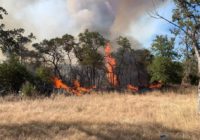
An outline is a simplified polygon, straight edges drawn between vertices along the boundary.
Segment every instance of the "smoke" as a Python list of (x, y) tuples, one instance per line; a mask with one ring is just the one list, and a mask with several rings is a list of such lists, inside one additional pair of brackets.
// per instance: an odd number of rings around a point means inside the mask
[(128, 31), (130, 27), (131, 23), (135, 22), (142, 16), (155, 7), (154, 2), (157, 6), (163, 4), (163, 1), (159, 0), (153, 2), (152, 0), (94, 0), (69, 0), (67, 1), (68, 9), (71, 15), (72, 15), (76, 22), (74, 23), (76, 23), (75, 27), (80, 29), (81, 30), (87, 28), (96, 30), (101, 32), (102, 33), (107, 34), (111, 33), (112, 35), (121, 34), (122, 34)]
[[(28, 32), (33, 32), (41, 41), (41, 39), (59, 36), (66, 33), (74, 34), (75, 35), (87, 28), (93, 30), (98, 31), (107, 36), (112, 36), (116, 35), (123, 34), (129, 31), (131, 24), (137, 22), (137, 20), (149, 11), (155, 8), (151, 0), (19, 0), (21, 1), (13, 0), (0, 0), (0, 2), (4, 8), (6, 8), (10, 15), (3, 21), (11, 28), (15, 27), (17, 28), (22, 27)], [(156, 0), (157, 6), (162, 4), (161, 0)]]

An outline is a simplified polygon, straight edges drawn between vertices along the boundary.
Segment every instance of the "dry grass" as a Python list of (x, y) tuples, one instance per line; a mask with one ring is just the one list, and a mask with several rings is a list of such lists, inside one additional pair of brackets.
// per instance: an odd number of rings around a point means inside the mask
[(0, 99), (0, 140), (6, 139), (8, 140), (12, 139), (17, 140), (37, 140), (53, 139), (60, 140), (64, 139), (75, 140), (102, 140), (106, 139), (113, 140), (121, 140), (125, 139), (129, 140), (150, 139), (154, 140), (159, 139), (161, 134), (166, 134), (172, 139), (192, 139), (196, 140), (200, 139), (200, 117), (196, 113), (196, 96), (194, 93), (185, 95), (176, 95), (172, 93), (162, 94), (158, 92), (154, 92), (144, 95), (136, 95), (126, 94), (120, 95), (115, 93), (111, 94), (88, 95), (81, 97), (71, 97), (57, 96), (53, 98), (37, 100), (7, 101)]

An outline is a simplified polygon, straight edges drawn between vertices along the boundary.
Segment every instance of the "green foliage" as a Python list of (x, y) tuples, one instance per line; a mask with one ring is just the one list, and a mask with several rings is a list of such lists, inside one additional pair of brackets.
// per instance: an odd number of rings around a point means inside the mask
[(69, 58), (69, 53), (71, 52), (74, 47), (75, 43), (74, 41), (74, 37), (70, 35), (66, 34), (61, 38), (55, 38), (48, 40), (43, 40), (42, 42), (33, 44), (33, 46), (37, 51), (40, 57), (42, 62), (44, 62), (50, 66), (53, 67), (54, 75), (62, 77), (60, 70), (60, 65), (64, 63), (65, 59), (65, 52), (67, 52)]
[(84, 76), (84, 79), (87, 79), (87, 84), (91, 86), (97, 84), (97, 81), (99, 84), (98, 78), (102, 77), (102, 72), (104, 69), (104, 57), (102, 53), (100, 53), (100, 50), (103, 50), (104, 46), (105, 46), (106, 40), (99, 32), (90, 32), (89, 30), (85, 30), (85, 32), (79, 34), (79, 41), (75, 48), (74, 47), (74, 51), (76, 58), (77, 58), (82, 70), (81, 74), (78, 76), (83, 75), (83, 70), (85, 74), (86, 73), (88, 74)]
[(86, 66), (91, 66), (97, 68), (101, 68), (103, 66), (104, 62), (103, 63), (104, 58), (103, 58), (102, 54), (100, 54), (98, 50), (101, 46), (103, 48), (105, 45), (106, 41), (104, 37), (100, 34), (97, 32), (89, 32), (87, 29), (84, 33), (80, 33), (79, 36), (79, 45), (75, 50), (76, 57), (78, 58), (80, 64)]
[(43, 67), (38, 67), (36, 70), (35, 75), (36, 73), (36, 78), (37, 78), (46, 83), (52, 83), (52, 79), (53, 75), (50, 69)]
[(175, 42), (174, 38), (168, 39), (168, 37), (167, 36), (159, 35), (158, 37), (157, 35), (153, 42), (152, 47), (153, 48), (151, 48), (154, 55), (156, 56), (160, 56), (168, 58), (173, 59), (178, 57), (178, 53), (174, 50), (174, 40)]
[(50, 91), (51, 93), (53, 89), (53, 84), (52, 77), (53, 79), (53, 74), (50, 68), (43, 67), (39, 67), (36, 69), (35, 76), (34, 84), (38, 92), (38, 94), (43, 95), (50, 95)]
[[(23, 29), (22, 28), (9, 30), (5, 29), (5, 25), (4, 24), (0, 24), (0, 48), (3, 53), (9, 57), (14, 56), (12, 55), (20, 56), (22, 60), (22, 58), (30, 51), (24, 46), (27, 45), (29, 43), (31, 43), (34, 38), (35, 38), (32, 33), (29, 35), (28, 36), (24, 35), (25, 30)], [(6, 10), (1, 7), (0, 8), (0, 20), (3, 19), (3, 14), (7, 14)]]
[(128, 39), (128, 38), (120, 36), (121, 37), (117, 38), (117, 41), (118, 45), (119, 45), (125, 49), (131, 49), (131, 44), (129, 40)]
[(180, 85), (182, 78), (182, 67), (181, 63), (172, 61), (168, 58), (160, 57), (155, 57), (151, 65), (149, 67), (149, 71), (151, 75), (151, 82), (157, 81), (161, 81), (165, 84), (170, 83), (179, 83)]
[(183, 67), (180, 62), (176, 62), (175, 60), (179, 57), (178, 53), (175, 51), (174, 46), (174, 39), (169, 39), (167, 38), (169, 37), (165, 36), (160, 35), (162, 36), (157, 36), (152, 45), (152, 51), (154, 55), (155, 55), (153, 60), (148, 69), (151, 76), (151, 82), (156, 81), (161, 81), (165, 84), (170, 83), (181, 83), (183, 72)]
[(199, 85), (198, 84), (198, 79), (199, 81), (198, 74), (198, 64), (196, 58), (195, 60), (195, 56), (193, 56), (186, 58), (183, 62), (184, 74), (182, 82), (185, 84)]
[(37, 91), (35, 86), (32, 84), (28, 82), (26, 82), (22, 85), (21, 92), (22, 97), (23, 96), (32, 97), (37, 95)]
[(29, 73), (23, 65), (19, 63), (19, 61), (13, 58), (9, 60), (8, 61), (3, 63), (4, 64), (0, 64), (0, 77), (1, 81), (0, 83), (1, 87), (7, 91), (11, 91), (18, 92), (24, 82), (29, 80), (31, 79), (31, 75)]

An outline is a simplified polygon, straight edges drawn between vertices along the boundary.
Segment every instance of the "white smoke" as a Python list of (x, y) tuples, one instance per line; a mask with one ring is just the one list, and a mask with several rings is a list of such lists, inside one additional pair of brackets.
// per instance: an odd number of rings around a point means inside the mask
[[(5, 18), (4, 22), (11, 28), (17, 28), (22, 27), (28, 32), (33, 32), (41, 41), (41, 39), (59, 36), (66, 33), (74, 34), (75, 35), (87, 28), (93, 30), (98, 31), (107, 36), (126, 33), (130, 29), (130, 25), (138, 20), (142, 16), (154, 8), (155, 8), (151, 0), (19, 0), (21, 1), (13, 0), (0, 0), (1, 6), (7, 9), (9, 15)], [(161, 5), (161, 0), (156, 0), (158, 5)]]

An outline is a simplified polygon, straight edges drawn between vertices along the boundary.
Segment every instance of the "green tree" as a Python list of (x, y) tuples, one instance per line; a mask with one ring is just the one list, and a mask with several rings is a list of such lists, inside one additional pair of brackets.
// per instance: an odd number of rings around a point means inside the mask
[(179, 56), (177, 52), (174, 49), (174, 39), (168, 39), (167, 36), (162, 36), (156, 36), (156, 38), (153, 42), (152, 47), (152, 51), (154, 55), (155, 55), (153, 60), (149, 67), (149, 71), (151, 76), (151, 82), (156, 81), (161, 81), (165, 84), (170, 83), (179, 83), (181, 82), (182, 74), (182, 64), (181, 66), (180, 62), (176, 62), (175, 59)]
[(158, 56), (160, 57), (155, 57), (152, 63), (149, 67), (149, 71), (151, 76), (151, 82), (157, 81), (161, 81), (165, 84), (170, 83), (180, 83), (182, 79), (182, 67), (181, 63), (172, 61), (168, 58), (162, 57)]
[(65, 59), (65, 55), (67, 55), (70, 62), (70, 67), (72, 62), (70, 55), (70, 53), (73, 49), (75, 44), (74, 39), (74, 37), (70, 35), (66, 34), (60, 38), (55, 38), (48, 40), (44, 40), (40, 43), (37, 43), (33, 44), (33, 47), (36, 49), (39, 54), (41, 61), (42, 61), (49, 66), (51, 66), (53, 67), (53, 71), (55, 76), (60, 76), (58, 77), (63, 78), (62, 74), (61, 73), (61, 65), (65, 63), (66, 57)]
[(178, 57), (178, 53), (174, 50), (174, 46), (175, 40), (174, 38), (170, 38), (170, 39), (166, 36), (161, 35), (157, 35), (153, 42), (152, 47), (151, 46), (152, 51), (155, 56), (159, 56), (167, 58), (173, 59)]
[(96, 32), (90, 32), (89, 30), (85, 30), (85, 32), (79, 34), (79, 41), (78, 45), (75, 49), (75, 54), (78, 59), (79, 64), (85, 68), (89, 74), (87, 76), (88, 80), (89, 78), (90, 85), (92, 85), (96, 84), (95, 80), (97, 77), (97, 71), (98, 69), (102, 69), (104, 66), (104, 59), (103, 55), (99, 52), (99, 49), (103, 48), (105, 46), (106, 40), (100, 33)]
[(64, 61), (64, 57), (63, 53), (64, 53), (62, 44), (62, 40), (59, 38), (53, 38), (55, 39), (45, 40), (44, 40), (40, 43), (33, 44), (33, 46), (37, 51), (40, 55), (41, 59), (42, 58), (41, 62), (42, 61), (49, 66), (51, 66), (53, 67), (53, 71), (55, 76), (59, 76), (61, 79), (62, 77), (60, 70), (61, 69), (60, 66)]
[(53, 74), (50, 68), (46, 68), (46, 67), (41, 66), (37, 68), (35, 72), (35, 77), (34, 84), (37, 90), (40, 94), (41, 95), (50, 95), (51, 91), (52, 93), (53, 87)]
[(9, 59), (8, 61), (1, 64), (0, 65), (0, 77), (1, 81), (0, 86), (3, 90), (9, 91), (18, 92), (22, 85), (25, 81), (31, 81), (31, 77), (32, 78), (30, 74), (27, 70), (24, 65), (20, 64), (18, 60), (13, 57), (14, 58)]
[(183, 75), (182, 84), (185, 84), (198, 85), (198, 70), (197, 66), (198, 64), (196, 59), (194, 55), (189, 56), (191, 57), (186, 57), (184, 61), (183, 62), (183, 66), (184, 70)]
[[(5, 26), (2, 22), (0, 25), (0, 48), (4, 54), (8, 57), (11, 57), (12, 55), (19, 56), (22, 62), (23, 57), (27, 54), (28, 50), (26, 47), (27, 44), (31, 43), (34, 38), (35, 38), (32, 33), (29, 35), (28, 36), (24, 35), (25, 30), (21, 28), (17, 29), (7, 30), (6, 31)], [(3, 15), (8, 13), (6, 11), (6, 10), (1, 7), (0, 8), (0, 22), (3, 18)]]
[[(177, 36), (185, 38), (187, 43), (186, 47), (189, 47), (195, 51), (196, 59), (197, 57), (198, 67), (198, 74), (200, 74), (200, 19), (200, 1), (198, 0), (174, 0), (175, 6), (176, 6), (173, 11), (172, 20), (171, 22), (170, 20), (165, 18), (156, 12), (154, 16), (152, 17), (163, 19), (175, 27), (172, 30), (173, 33)], [(200, 113), (200, 81), (199, 79), (198, 90), (198, 110)]]

